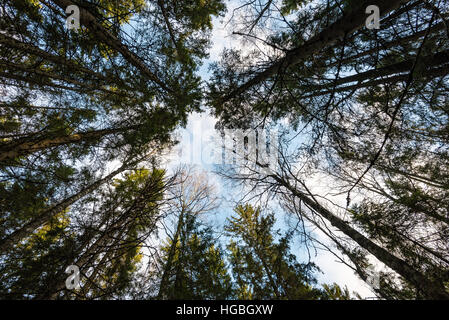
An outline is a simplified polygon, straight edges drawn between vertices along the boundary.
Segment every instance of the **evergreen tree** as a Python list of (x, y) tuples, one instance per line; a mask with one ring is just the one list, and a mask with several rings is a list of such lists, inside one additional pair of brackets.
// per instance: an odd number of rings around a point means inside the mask
[(233, 274), (237, 285), (237, 298), (245, 299), (319, 299), (325, 296), (322, 291), (313, 287), (316, 282), (313, 273), (319, 269), (314, 264), (301, 264), (297, 262), (296, 258), (290, 251), (291, 235), (287, 234), (281, 237), (276, 244), (274, 237), (280, 231), (274, 232), (273, 227), (275, 221), (273, 214), (263, 215), (259, 207), (255, 209), (249, 205), (235, 207), (235, 216), (229, 219), (225, 229), (232, 239), (228, 247)]
[[(209, 100), (220, 120), (219, 127), (252, 128), (270, 121), (287, 120), (290, 132), (302, 138), (296, 150), (291, 150), (286, 143), (279, 146), (281, 160), (273, 175), (262, 173), (263, 164), (256, 164), (255, 174), (233, 176), (264, 188), (266, 192), (276, 191), (284, 205), (321, 228), (349, 260), (356, 273), (367, 280), (368, 252), (395, 272), (384, 276), (385, 290), (377, 293), (388, 298), (403, 297), (448, 299), (447, 287), (447, 185), (445, 175), (447, 168), (447, 111), (448, 40), (445, 20), (446, 4), (442, 1), (371, 1), (318, 1), (307, 6), (305, 2), (278, 1), (280, 5), (267, 1), (262, 4), (245, 3), (250, 18), (238, 34), (259, 44), (263, 43), (264, 52), (255, 51), (246, 56), (235, 50), (225, 52), (220, 63), (215, 66), (213, 80), (210, 84)], [(347, 213), (351, 213), (351, 219), (342, 219), (336, 206), (324, 207), (307, 186), (312, 173), (324, 173), (337, 185), (335, 193), (346, 194)], [(366, 30), (364, 9), (369, 5), (377, 5), (381, 10), (381, 30)], [(328, 233), (326, 222), (354, 242), (348, 247), (343, 238)], [(263, 33), (259, 32), (262, 25), (280, 18), (285, 22)], [(351, 205), (355, 189), (361, 193), (363, 200)], [(306, 205), (306, 214), (297, 205)], [(297, 171), (296, 162), (304, 163)], [(324, 218), (327, 222), (320, 221), (314, 215)]]
[[(170, 240), (161, 250), (162, 255), (160, 263), (164, 268), (163, 272), (167, 280), (161, 288), (163, 295), (159, 295), (160, 298), (171, 299), (228, 299), (233, 298), (233, 284), (230, 276), (228, 272), (227, 263), (225, 259), (225, 254), (216, 240), (210, 227), (203, 226), (198, 222), (196, 217), (191, 215), (183, 216), (183, 221), (178, 221), (182, 226), (177, 244), (173, 247), (173, 243)], [(171, 248), (175, 247), (174, 252), (170, 253)], [(170, 265), (168, 259), (171, 259)]]

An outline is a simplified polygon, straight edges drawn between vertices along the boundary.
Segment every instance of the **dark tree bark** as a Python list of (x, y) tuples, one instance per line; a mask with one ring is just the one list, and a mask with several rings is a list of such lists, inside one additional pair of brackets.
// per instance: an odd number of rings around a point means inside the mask
[(362, 247), (372, 254), (379, 260), (416, 286), (429, 299), (449, 299), (449, 295), (446, 291), (443, 284), (429, 279), (426, 276), (412, 268), (407, 263), (376, 244), (353, 228), (347, 223), (304, 193), (291, 186), (289, 182), (275, 174), (270, 176), (280, 185), (284, 187), (304, 203), (328, 221), (335, 227)]

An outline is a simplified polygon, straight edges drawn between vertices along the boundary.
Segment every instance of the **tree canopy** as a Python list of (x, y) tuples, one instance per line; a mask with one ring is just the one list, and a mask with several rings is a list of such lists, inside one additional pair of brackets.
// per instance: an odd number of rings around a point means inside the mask
[[(0, 0), (0, 299), (256, 299), (303, 300), (356, 299), (361, 296), (338, 284), (319, 282), (320, 266), (314, 263), (311, 251), (329, 253), (371, 287), (375, 297), (383, 299), (449, 299), (449, 10), (447, 0), (231, 0)], [(187, 125), (193, 114), (211, 113), (222, 136), (233, 129), (243, 133), (245, 149), (255, 153), (251, 158), (234, 143), (232, 153), (240, 160), (209, 173), (187, 166), (166, 169), (166, 155), (178, 143), (177, 130)], [(236, 46), (224, 48), (219, 57), (209, 57), (220, 18)], [(67, 267), (73, 264), (81, 271), (77, 289), (67, 289)], [(368, 6), (379, 7), (379, 29), (367, 26)], [(67, 28), (68, 6), (79, 8), (79, 28)], [(266, 140), (259, 132), (268, 128), (279, 133), (278, 143)], [(225, 197), (224, 182), (234, 183), (233, 202)], [(264, 163), (261, 150), (267, 146), (276, 162)], [(255, 132), (257, 148), (248, 148), (249, 135)], [(223, 182), (218, 192), (212, 180)], [(282, 217), (289, 221), (278, 229)], [(202, 66), (210, 61), (209, 74)]]

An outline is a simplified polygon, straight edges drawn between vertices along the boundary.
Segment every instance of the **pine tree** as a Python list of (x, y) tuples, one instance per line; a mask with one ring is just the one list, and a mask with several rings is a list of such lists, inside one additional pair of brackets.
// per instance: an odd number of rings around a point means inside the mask
[[(135, 274), (139, 269), (142, 256), (141, 247), (148, 238), (154, 235), (157, 230), (157, 223), (161, 219), (159, 208), (166, 185), (169, 181), (164, 178), (165, 171), (156, 169), (152, 171), (144, 169), (139, 169), (127, 174), (124, 178), (115, 180), (113, 189), (108, 188), (98, 194), (100, 199), (94, 198), (86, 200), (92, 204), (100, 200), (98, 207), (94, 207), (97, 218), (93, 220), (88, 218), (81, 230), (77, 232), (76, 242), (71, 254), (60, 266), (58, 273), (47, 285), (45, 291), (34, 297), (38, 299), (75, 298), (80, 299), (98, 299), (126, 297), (127, 289), (131, 287)], [(73, 291), (67, 290), (65, 281), (68, 276), (63, 272), (68, 265), (76, 265), (79, 269), (82, 276), (80, 285), (81, 289)]]
[(242, 299), (321, 299), (324, 295), (322, 291), (313, 287), (316, 282), (313, 273), (319, 269), (312, 264), (300, 264), (290, 250), (291, 235), (287, 234), (283, 236), (276, 243), (274, 237), (280, 233), (273, 230), (273, 226), (275, 222), (273, 214), (263, 215), (259, 207), (255, 209), (249, 205), (235, 207), (235, 216), (229, 219), (225, 229), (232, 239), (228, 247), (233, 274), (237, 285), (237, 298)]
[[(385, 298), (401, 298), (401, 286), (405, 297), (447, 299), (447, 253), (446, 167), (447, 87), (448, 39), (443, 15), (446, 6), (443, 2), (407, 1), (368, 3), (379, 6), (382, 16), (380, 30), (367, 30), (364, 26), (365, 15), (361, 12), (369, 4), (362, 1), (319, 1), (309, 7), (286, 1), (281, 13), (267, 1), (268, 10), (254, 6), (250, 32), (243, 30), (240, 35), (260, 41), (261, 34), (255, 33), (263, 20), (276, 19), (278, 14), (289, 15), (284, 28), (272, 28), (262, 40), (272, 57), (265, 60), (265, 52), (252, 52), (250, 57), (233, 50), (224, 53), (221, 63), (215, 66), (214, 79), (210, 85), (210, 102), (220, 120), (220, 127), (246, 128), (270, 121), (288, 120), (288, 131), (301, 137), (300, 145), (293, 151), (285, 144), (279, 146), (281, 160), (273, 175), (233, 176), (270, 191), (274, 189), (283, 203), (300, 216), (305, 211), (296, 207), (302, 204), (312, 213), (308, 219), (328, 233), (320, 220), (312, 216), (317, 214), (354, 242), (351, 249), (340, 238), (327, 233), (339, 250), (350, 260), (350, 264), (363, 279), (367, 278), (368, 252), (395, 272), (385, 275)], [(312, 176), (311, 172), (327, 174), (328, 179), (336, 183), (336, 193), (345, 194), (351, 219), (342, 219), (335, 206), (323, 206), (307, 187), (307, 178)], [(351, 206), (354, 190), (360, 191), (364, 200)], [(296, 171), (295, 162), (302, 162), (305, 169)], [(424, 230), (433, 236), (429, 238), (422, 235)]]
[[(211, 228), (203, 226), (198, 222), (196, 217), (192, 215), (187, 215), (177, 222), (182, 226), (175, 247), (172, 241), (168, 241), (166, 245), (161, 248), (162, 258), (159, 263), (164, 266), (162, 275), (166, 277), (166, 281), (162, 282), (159, 293), (159, 298), (172, 299), (199, 299), (203, 300), (212, 299), (226, 299), (233, 298), (233, 285), (230, 274), (229, 275), (224, 253), (215, 239)], [(169, 251), (174, 248), (173, 252)]]
[[(30, 290), (26, 293), (33, 298), (73, 298), (114, 297), (126, 295), (136, 271), (142, 234), (150, 234), (155, 222), (149, 218), (134, 225), (129, 220), (117, 218), (115, 227), (110, 226), (111, 220), (106, 219), (107, 212), (113, 216), (128, 211), (137, 215), (145, 202), (120, 203), (118, 191), (97, 199), (93, 197), (112, 187), (111, 178), (143, 161), (157, 162), (158, 151), (172, 146), (171, 132), (178, 126), (185, 125), (188, 113), (199, 109), (201, 96), (200, 79), (195, 73), (202, 58), (207, 55), (212, 16), (221, 14), (225, 8), (222, 1), (195, 1), (179, 7), (176, 1), (103, 0), (99, 1), (51, 1), (19, 0), (1, 2), (0, 29), (0, 80), (2, 95), (0, 102), (0, 167), (2, 178), (0, 189), (0, 240), (2, 259), (9, 261), (15, 257), (13, 253), (27, 243), (29, 238), (63, 211), (71, 217), (70, 230), (61, 231), (61, 236), (74, 237), (69, 255), (51, 256), (56, 265), (47, 271), (49, 275), (41, 290)], [(79, 263), (82, 272), (89, 270), (90, 281), (83, 290), (72, 295), (64, 291), (65, 266)], [(81, 14), (79, 30), (67, 30), (65, 8), (70, 5), (78, 5)], [(158, 191), (135, 188), (127, 192), (130, 198), (148, 196)], [(108, 174), (103, 171), (114, 159), (122, 163), (120, 169)], [(124, 232), (122, 241), (114, 242), (110, 250), (104, 250), (105, 244), (120, 235), (120, 230)], [(168, 39), (174, 36), (181, 51), (175, 53)], [(92, 217), (83, 214), (93, 207)], [(105, 280), (111, 285), (105, 289)]]

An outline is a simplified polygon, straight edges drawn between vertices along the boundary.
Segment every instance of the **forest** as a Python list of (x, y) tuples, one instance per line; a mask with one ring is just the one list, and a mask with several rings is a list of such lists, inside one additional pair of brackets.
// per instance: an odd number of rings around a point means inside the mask
[[(364, 300), (449, 300), (449, 0), (0, 0), (0, 300)], [(173, 150), (186, 149), (179, 134), (193, 119), (207, 116), (212, 121), (217, 136), (228, 144), (213, 143), (226, 163), (199, 166), (179, 161)], [(369, 289), (369, 296), (328, 276), (320, 259), (324, 255)]]

